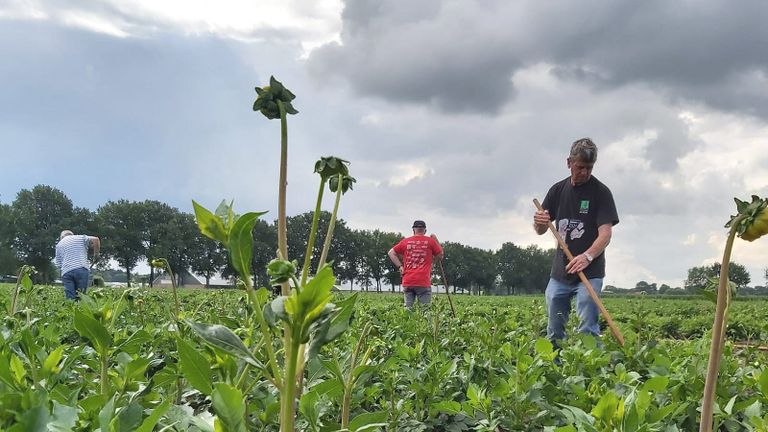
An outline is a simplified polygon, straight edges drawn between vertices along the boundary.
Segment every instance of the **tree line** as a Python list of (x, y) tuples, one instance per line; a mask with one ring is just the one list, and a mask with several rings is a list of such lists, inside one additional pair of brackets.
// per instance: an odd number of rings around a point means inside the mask
[[(37, 269), (36, 283), (49, 283), (58, 277), (58, 271), (52, 263), (59, 232), (67, 228), (78, 234), (97, 235), (102, 241), (101, 253), (93, 267), (110, 273), (109, 264), (113, 259), (124, 273), (127, 282), (135, 281), (134, 270), (141, 261), (164, 257), (176, 272), (185, 268), (204, 277), (207, 285), (216, 274), (231, 278), (236, 275), (222, 246), (199, 233), (194, 216), (155, 200), (136, 201), (120, 200), (107, 202), (94, 211), (74, 206), (65, 193), (51, 186), (38, 185), (30, 189), (22, 189), (11, 204), (0, 203), (0, 274), (14, 274), (22, 263), (32, 265)], [(480, 249), (455, 242), (443, 242), (445, 277), (452, 291), (480, 294), (509, 294), (542, 292), (546, 285), (554, 249), (545, 250), (535, 246), (521, 247), (509, 242), (496, 251)], [(386, 252), (404, 237), (400, 233), (349, 228), (344, 220), (339, 219), (329, 256), (340, 284), (351, 289), (355, 286), (372, 291), (394, 291), (400, 282), (400, 274), (388, 259)], [(266, 286), (269, 282), (265, 267), (275, 256), (277, 239), (275, 223), (259, 220), (253, 230), (254, 244), (252, 267), (256, 286)], [(287, 218), (289, 257), (302, 263), (312, 218), (312, 211)], [(330, 219), (330, 212), (321, 212), (318, 236), (323, 238)], [(317, 244), (310, 266), (316, 266), (322, 245)], [(441, 275), (436, 271), (434, 283), (442, 285)]]
[[(222, 246), (199, 233), (194, 216), (156, 200), (134, 201), (120, 200), (107, 202), (94, 211), (78, 207), (60, 190), (46, 185), (38, 185), (33, 188), (21, 190), (11, 204), (0, 203), (0, 275), (15, 274), (22, 263), (32, 265), (37, 269), (36, 283), (49, 283), (58, 277), (58, 271), (53, 264), (54, 246), (62, 229), (70, 229), (76, 233), (100, 236), (103, 250), (94, 266), (99, 272), (110, 273), (109, 263), (113, 260), (121, 269), (127, 283), (136, 280), (135, 269), (140, 262), (165, 257), (176, 272), (185, 269), (204, 277), (206, 286), (216, 274), (234, 279), (235, 273)], [(444, 242), (445, 258), (444, 263), (445, 277), (452, 292), (507, 295), (543, 292), (547, 284), (554, 249), (543, 249), (534, 245), (522, 247), (508, 241), (497, 250), (486, 250), (454, 242)], [(344, 220), (339, 219), (329, 254), (339, 283), (346, 288), (360, 287), (370, 291), (395, 291), (400, 282), (400, 275), (385, 252), (404, 237), (400, 233), (349, 228)], [(276, 255), (277, 234), (275, 224), (260, 219), (253, 229), (254, 245), (252, 266), (256, 287), (270, 284), (265, 267)], [(630, 292), (650, 294), (693, 294), (708, 287), (710, 279), (719, 275), (719, 263), (689, 269), (683, 287), (673, 287), (640, 281)], [(287, 218), (289, 257), (303, 264), (306, 245), (312, 219), (312, 211)], [(768, 294), (766, 287), (749, 287), (750, 277), (745, 267), (731, 262), (730, 276), (740, 294)], [(318, 237), (324, 237), (331, 213), (321, 212)], [(317, 244), (311, 262), (313, 273), (322, 246)], [(443, 285), (439, 266), (435, 266), (434, 285)], [(608, 291), (627, 292), (606, 285)], [(149, 281), (155, 276), (152, 268)]]

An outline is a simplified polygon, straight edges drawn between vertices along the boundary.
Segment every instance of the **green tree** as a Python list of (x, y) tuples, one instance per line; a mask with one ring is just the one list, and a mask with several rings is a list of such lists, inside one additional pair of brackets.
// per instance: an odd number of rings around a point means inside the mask
[(163, 254), (161, 257), (165, 258), (168, 262), (177, 279), (177, 285), (182, 286), (189, 282), (182, 277), (188, 269), (189, 270), (193, 255), (195, 238), (202, 235), (199, 231), (194, 217), (190, 214), (176, 211), (174, 215), (168, 220), (157, 227), (163, 240), (160, 249)]
[(496, 270), (501, 280), (501, 286), (506, 288), (506, 294), (509, 295), (518, 293), (523, 284), (521, 276), (522, 268), (522, 260), (523, 249), (510, 242), (505, 242), (496, 253)]
[(122, 199), (116, 202), (110, 201), (97, 209), (97, 218), (103, 231), (102, 240), (102, 253), (107, 257), (114, 259), (125, 270), (128, 280), (128, 287), (131, 282), (131, 273), (141, 259), (146, 257), (145, 228), (146, 216), (143, 204)]
[(656, 294), (657, 290), (657, 283), (650, 283), (650, 284), (646, 281), (639, 281), (636, 285), (634, 289), (632, 290), (633, 292), (651, 294)]
[(16, 234), (13, 244), (20, 258), (24, 263), (34, 266), (38, 272), (37, 277), (40, 282), (49, 283), (53, 278), (56, 271), (52, 263), (55, 253), (55, 247), (60, 231), (68, 228), (74, 214), (73, 202), (61, 191), (46, 185), (37, 185), (31, 190), (21, 189), (12, 205), (12, 220), (16, 230)]
[(254, 281), (254, 286), (269, 286), (269, 277), (266, 270), (268, 263), (276, 257), (277, 231), (276, 225), (271, 225), (265, 221), (260, 219), (255, 222), (253, 233), (254, 242), (253, 247), (253, 256), (252, 261)]
[(470, 260), (470, 248), (462, 244), (453, 242), (445, 242), (442, 244), (444, 252), (444, 267), (449, 286), (453, 286), (453, 292), (459, 291), (471, 290), (472, 284), (472, 272)]
[[(147, 200), (134, 204), (139, 207), (142, 214), (141, 222), (137, 229), (142, 231), (142, 239), (145, 250), (145, 258), (149, 261), (155, 258), (164, 258), (168, 259), (173, 271), (178, 272), (174, 262), (169, 259), (169, 244), (174, 241), (173, 236), (173, 229), (169, 229), (168, 224), (171, 221), (180, 213), (179, 210), (159, 201), (151, 200)], [(149, 283), (151, 287), (155, 277), (155, 268), (150, 266)]]
[(12, 213), (12, 209), (10, 205), (0, 203), (0, 275), (12, 274), (16, 274), (20, 265), (14, 245), (14, 240), (16, 236), (15, 224), (13, 222)]
[[(302, 265), (306, 252), (307, 243), (309, 239), (309, 233), (312, 226), (313, 212), (305, 212), (305, 213), (287, 218), (287, 229), (290, 234), (287, 245), (289, 257)], [(331, 213), (325, 211), (321, 211), (319, 216), (317, 238), (324, 238), (330, 221)], [(309, 273), (312, 274), (316, 272), (315, 268), (318, 262), (322, 251), (322, 243), (316, 242), (313, 247), (312, 258), (310, 262), (310, 268)], [(299, 268), (300, 273), (303, 270)]]
[(496, 253), (497, 271), (501, 279), (502, 286), (506, 288), (507, 294), (543, 292), (546, 288), (549, 278), (550, 271), (555, 249), (544, 250), (534, 245), (530, 245), (525, 248), (521, 248), (511, 243), (505, 243)]
[(205, 277), (205, 286), (209, 287), (211, 278), (222, 270), (226, 266), (228, 259), (228, 255), (227, 251), (220, 243), (199, 234), (190, 239), (193, 241), (189, 250), (190, 254), (189, 264), (192, 271)]
[(366, 253), (365, 249), (365, 235), (362, 231), (348, 229), (343, 220), (338, 220), (330, 256), (333, 261), (334, 273), (340, 282), (345, 281), (349, 283), (349, 289), (352, 290), (354, 281), (359, 279), (361, 274), (361, 270), (364, 263), (363, 258)]
[[(698, 289), (704, 289), (710, 285), (710, 278), (719, 278), (720, 272), (721, 264), (717, 262), (709, 265), (693, 267), (688, 270), (688, 275), (684, 283), (684, 288), (688, 291), (694, 291)], [(735, 262), (730, 263), (729, 277), (730, 281), (736, 284), (737, 289), (747, 287), (751, 280), (750, 276), (746, 268), (742, 265)]]
[(382, 231), (377, 229), (372, 231), (368, 230), (359, 231), (362, 239), (361, 243), (363, 252), (360, 269), (359, 280), (363, 281), (364, 287), (366, 281), (373, 281), (376, 291), (382, 291), (382, 282), (389, 273), (394, 270), (390, 260), (387, 255), (390, 248), (396, 244), (400, 237), (399, 235)]

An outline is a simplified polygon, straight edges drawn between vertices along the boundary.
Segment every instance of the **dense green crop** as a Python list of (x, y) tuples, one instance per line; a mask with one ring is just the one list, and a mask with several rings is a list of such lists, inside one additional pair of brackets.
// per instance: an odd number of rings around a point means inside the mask
[[(404, 311), (397, 295), (370, 295), (359, 298), (352, 327), (308, 363), (296, 426), (300, 430), (335, 431), (341, 428), (342, 410), (350, 410), (349, 430), (429, 431), (434, 430), (668, 431), (697, 429), (713, 304), (706, 301), (610, 298), (605, 301), (626, 337), (626, 347), (620, 347), (608, 336), (601, 340), (572, 336), (560, 354), (561, 365), (557, 367), (551, 345), (543, 337), (546, 321), (542, 297), (455, 297), (457, 319), (451, 317), (445, 301), (439, 297), (428, 312)], [(0, 429), (11, 431), (47, 430), (109, 431), (214, 431), (214, 420), (237, 430), (278, 430), (279, 394), (258, 367), (245, 367), (246, 363), (268, 363), (267, 357), (248, 359), (200, 342), (200, 338), (174, 330), (172, 293), (162, 290), (91, 290), (90, 296), (77, 304), (65, 301), (61, 287), (37, 287), (27, 308), (5, 318), (0, 329)], [(768, 398), (767, 355), (757, 349), (729, 346), (723, 361), (717, 395), (716, 422), (726, 430), (766, 430)], [(248, 345), (259, 335), (254, 314), (242, 290), (180, 290), (179, 300), (188, 320), (226, 326)], [(768, 341), (768, 301), (735, 302), (731, 308), (730, 340)], [(218, 383), (241, 379), (244, 370), (252, 384), (244, 392)], [(3, 285), (0, 296), (5, 311), (12, 300), (13, 285)]]

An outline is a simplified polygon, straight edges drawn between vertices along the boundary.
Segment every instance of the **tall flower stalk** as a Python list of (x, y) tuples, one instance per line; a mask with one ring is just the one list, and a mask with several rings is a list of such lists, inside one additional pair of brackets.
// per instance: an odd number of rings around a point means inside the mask
[[(295, 98), (294, 94), (273, 77), (270, 77), (270, 85), (263, 87), (254, 87), (258, 95), (252, 110), (260, 112), (269, 119), (280, 119), (281, 125), (281, 147), (279, 176), (278, 211), (278, 258), (288, 260), (287, 241), (287, 217), (286, 212), (287, 178), (288, 138), (287, 114), (298, 114), (297, 110), (293, 108), (292, 102)], [(286, 281), (282, 286), (282, 295), (288, 295), (290, 291), (290, 285)]]
[(340, 173), (336, 176), (331, 178), (329, 182), (329, 189), (336, 194), (334, 206), (327, 233), (325, 239), (320, 259), (318, 264), (318, 268), (321, 268), (326, 262), (335, 227), (335, 223), (337, 218), (337, 214), (340, 202), (341, 196), (353, 188), (353, 184), (357, 180), (351, 176)]
[[(266, 380), (277, 388), (280, 395), (280, 432), (295, 431), (296, 403), (302, 387), (296, 377), (303, 371), (306, 360), (316, 356), (320, 348), (342, 334), (349, 327), (356, 295), (340, 301), (337, 305), (330, 302), (335, 279), (329, 266), (319, 267), (314, 278), (301, 280), (297, 276), (297, 262), (287, 260), (287, 237), (285, 208), (287, 179), (287, 131), (286, 114), (297, 114), (290, 102), (296, 97), (272, 76), (269, 87), (257, 88), (258, 97), (253, 107), (270, 119), (281, 118), (281, 147), (278, 222), (278, 255), (267, 267), (271, 285), (281, 285), (283, 295), (270, 302), (267, 288), (254, 289), (251, 268), (253, 264), (253, 229), (257, 220), (264, 212), (251, 212), (240, 216), (235, 214), (231, 204), (222, 203), (213, 213), (193, 201), (198, 226), (203, 234), (222, 243), (227, 248), (233, 266), (239, 275), (252, 306), (250, 313), (257, 323), (256, 330), (262, 333), (249, 339), (250, 346), (226, 326), (186, 321), (187, 325), (207, 344), (242, 361), (242, 367), (234, 380), (224, 379), (212, 385), (200, 385), (198, 389), (211, 396), (213, 408), (222, 430), (241, 430), (249, 418), (242, 408), (248, 406), (246, 399), (259, 380)], [(315, 170), (321, 173), (321, 192), (328, 177), (337, 174), (340, 167), (346, 170), (345, 162), (337, 158), (323, 158)], [(334, 170), (332, 174), (326, 172), (325, 168)], [(255, 368), (259, 373), (250, 373)], [(282, 341), (281, 349), (278, 340)]]
[(725, 226), (730, 229), (723, 256), (718, 286), (715, 316), (712, 331), (712, 338), (701, 411), (700, 432), (711, 432), (713, 427), (713, 411), (715, 394), (720, 364), (724, 347), (727, 324), (727, 313), (731, 300), (730, 282), (728, 277), (730, 260), (736, 235), (747, 241), (753, 241), (768, 233), (768, 199), (761, 199), (753, 194), (751, 204), (736, 198), (737, 212)]
[[(322, 157), (316, 162), (314, 171), (320, 175), (320, 183), (314, 212), (306, 249), (304, 262), (301, 275), (301, 283), (305, 284), (308, 276), (319, 222), (319, 219), (325, 186), (329, 180), (338, 176), (344, 176), (348, 175), (348, 161), (331, 156), (329, 157)], [(334, 223), (335, 215), (335, 211), (330, 223)], [(318, 272), (322, 265), (318, 265)]]

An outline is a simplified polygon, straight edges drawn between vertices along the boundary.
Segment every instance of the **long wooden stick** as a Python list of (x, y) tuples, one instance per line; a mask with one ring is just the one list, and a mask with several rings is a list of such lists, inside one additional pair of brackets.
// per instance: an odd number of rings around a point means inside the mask
[(446, 292), (446, 294), (448, 298), (453, 317), (456, 318), (455, 310), (450, 296), (449, 289), (442, 260), (440, 260), (439, 263), (440, 268), (442, 277)]
[[(597, 294), (591, 284), (582, 271), (578, 271), (578, 275), (581, 281), (585, 286), (592, 299), (599, 309), (601, 314), (608, 324), (612, 334), (622, 347), (625, 344), (623, 336)], [(549, 229), (553, 234), (557, 240), (561, 249), (562, 249), (569, 261), (573, 260), (574, 258), (568, 247), (556, 229), (553, 223), (550, 220), (548, 224)], [(537, 199), (532, 200), (539, 211), (544, 211)]]

